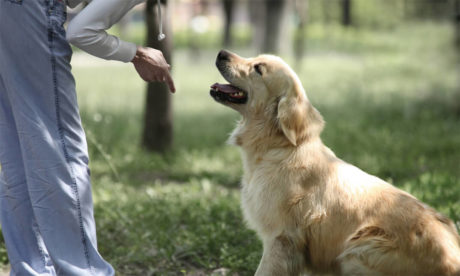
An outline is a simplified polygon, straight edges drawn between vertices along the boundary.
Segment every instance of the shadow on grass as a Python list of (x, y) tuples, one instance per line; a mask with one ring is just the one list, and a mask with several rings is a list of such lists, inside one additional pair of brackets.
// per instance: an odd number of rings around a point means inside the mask
[(88, 136), (92, 171), (94, 177), (113, 176), (113, 172), (109, 167), (115, 167), (122, 181), (130, 185), (147, 185), (156, 181), (166, 182), (170, 181), (181, 182), (188, 182), (194, 179), (209, 179), (214, 183), (228, 187), (238, 187), (241, 171), (241, 163), (237, 149), (226, 144), (228, 134), (233, 128), (238, 117), (236, 114), (227, 113), (201, 114), (179, 114), (175, 116), (174, 137), (174, 145), (172, 150), (164, 155), (147, 152), (140, 146), (141, 126), (141, 114), (137, 112), (125, 112), (102, 111), (96, 115), (82, 112), (82, 116)]

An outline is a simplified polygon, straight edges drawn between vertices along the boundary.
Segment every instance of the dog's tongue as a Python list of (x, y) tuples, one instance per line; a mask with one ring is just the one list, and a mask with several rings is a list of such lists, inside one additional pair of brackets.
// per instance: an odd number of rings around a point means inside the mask
[(229, 84), (222, 84), (216, 83), (212, 85), (211, 88), (218, 91), (226, 93), (233, 93), (241, 91), (241, 90), (236, 87)]

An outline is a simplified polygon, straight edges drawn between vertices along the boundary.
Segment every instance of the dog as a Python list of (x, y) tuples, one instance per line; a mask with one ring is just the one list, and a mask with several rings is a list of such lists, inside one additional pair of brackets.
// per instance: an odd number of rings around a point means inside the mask
[(276, 56), (264, 55), (247, 59), (222, 49), (217, 56), (216, 65), (221, 74), (230, 84), (213, 84), (209, 93), (218, 102), (239, 112), (243, 116), (228, 141), (241, 148), (244, 171), (241, 200), (243, 214), (249, 226), (257, 232), (263, 244), (263, 255), (255, 275), (298, 275), (302, 274), (353, 275), (460, 275), (460, 238), (452, 221), (421, 202), (411, 195), (374, 176), (368, 174), (336, 157), (334, 153), (322, 143), (320, 136), (324, 123), (322, 116), (311, 104), (297, 75), (283, 60)]

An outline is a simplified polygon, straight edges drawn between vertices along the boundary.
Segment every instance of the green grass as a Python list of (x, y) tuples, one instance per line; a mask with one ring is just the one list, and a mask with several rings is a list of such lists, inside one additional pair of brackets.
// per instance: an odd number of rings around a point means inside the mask
[[(217, 49), (201, 51), (198, 59), (184, 49), (174, 52), (173, 70), (178, 92), (174, 96), (174, 149), (164, 156), (144, 152), (139, 146), (143, 114), (144, 86), (130, 65), (87, 64), (76, 59), (73, 70), (76, 78), (82, 117), (88, 135), (99, 246), (102, 255), (113, 264), (120, 275), (177, 275), (199, 273), (211, 274), (217, 268), (225, 268), (242, 275), (253, 275), (261, 255), (261, 245), (254, 233), (245, 227), (239, 205), (239, 182), (242, 171), (238, 149), (225, 143), (239, 116), (231, 110), (215, 103), (208, 94), (210, 84), (223, 80), (213, 65)], [(428, 23), (401, 26), (392, 30), (379, 31), (365, 30), (343, 30), (336, 27), (310, 26), (308, 30), (307, 56), (296, 62), (289, 56), (284, 58), (296, 68), (310, 99), (323, 115), (327, 124), (322, 136), (324, 141), (339, 157), (408, 191), (450, 217), (460, 226), (460, 100), (458, 82), (458, 58), (452, 46), (453, 31), (449, 25)], [(249, 54), (252, 50), (240, 49), (240, 53)], [(0, 250), (0, 256), (5, 261), (5, 252)]]

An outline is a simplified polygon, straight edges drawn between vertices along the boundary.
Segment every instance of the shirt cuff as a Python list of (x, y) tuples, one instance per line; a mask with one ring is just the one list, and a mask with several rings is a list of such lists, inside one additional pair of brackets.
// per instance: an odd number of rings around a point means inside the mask
[(128, 62), (132, 61), (135, 56), (137, 49), (137, 45), (133, 43), (120, 40), (119, 43), (119, 47), (117, 51), (112, 58), (113, 59), (118, 60), (124, 62)]

